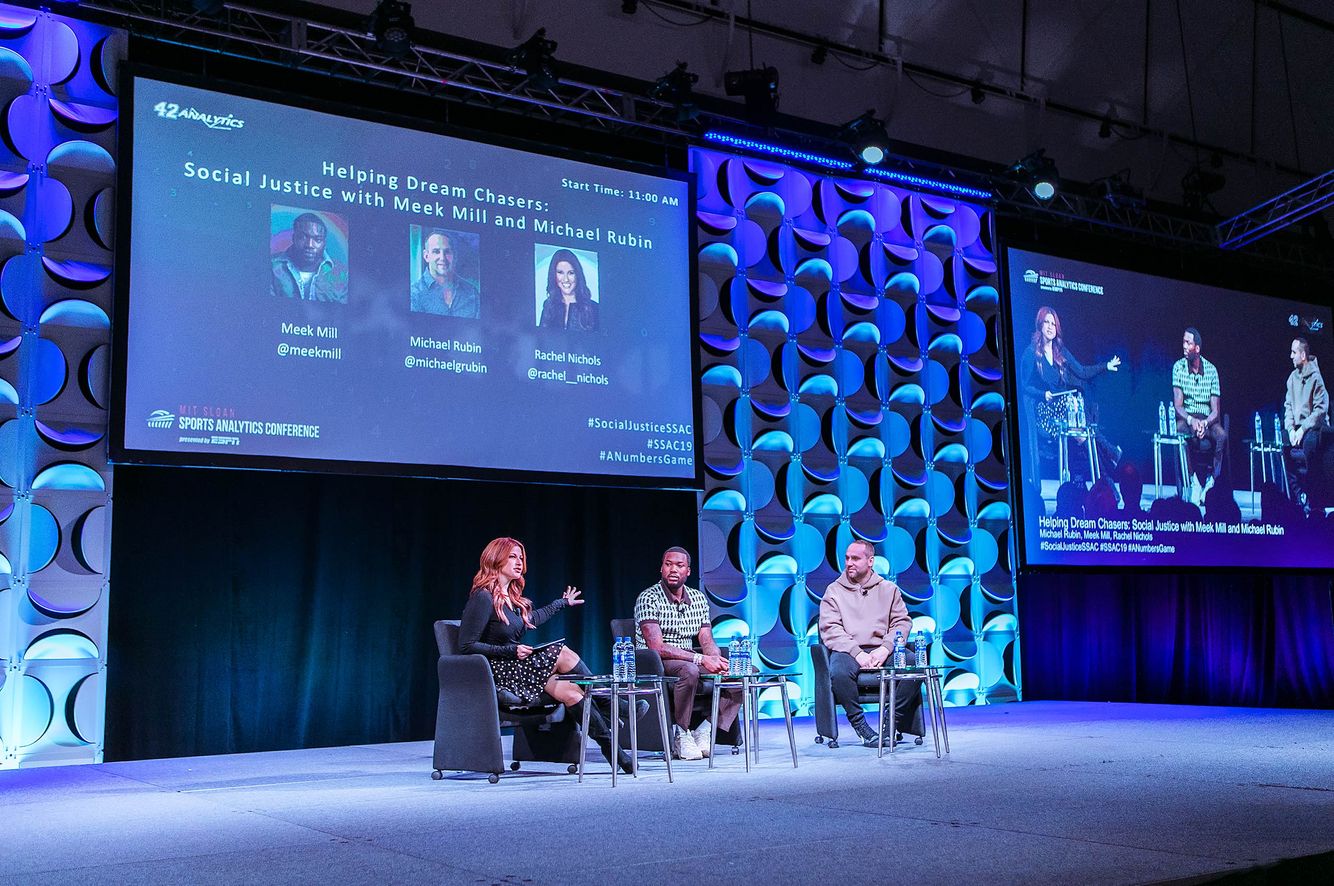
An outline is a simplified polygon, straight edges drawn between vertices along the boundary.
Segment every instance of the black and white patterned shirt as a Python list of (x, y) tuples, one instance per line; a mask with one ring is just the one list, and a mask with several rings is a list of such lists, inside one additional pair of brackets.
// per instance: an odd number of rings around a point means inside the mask
[(685, 595), (681, 604), (671, 601), (661, 581), (641, 592), (634, 607), (635, 643), (638, 648), (647, 648), (640, 625), (645, 621), (655, 621), (659, 626), (664, 643), (686, 650), (694, 649), (700, 630), (710, 623), (710, 608), (703, 592), (684, 586)]
[(1215, 365), (1201, 357), (1201, 373), (1191, 373), (1189, 366), (1189, 361), (1183, 357), (1174, 364), (1172, 371), (1172, 385), (1183, 391), (1183, 409), (1188, 414), (1198, 416), (1206, 416), (1210, 413), (1211, 397), (1221, 396), (1219, 377)]

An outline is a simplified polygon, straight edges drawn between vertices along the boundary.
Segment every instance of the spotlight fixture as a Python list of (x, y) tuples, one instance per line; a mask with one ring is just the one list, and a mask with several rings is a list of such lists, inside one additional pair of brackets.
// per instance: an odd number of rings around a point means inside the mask
[[(1226, 178), (1222, 173), (1207, 169), (1202, 164), (1196, 164), (1189, 169), (1180, 181), (1183, 192), (1183, 204), (1186, 208), (1197, 211), (1203, 210), (1207, 206), (1211, 209), (1209, 197), (1226, 186)], [(1216, 165), (1221, 166), (1221, 157)]]
[(675, 68), (657, 79), (647, 95), (655, 100), (671, 103), (676, 109), (676, 122), (683, 123), (695, 118), (697, 111), (694, 101), (693, 86), (699, 79), (698, 75), (688, 70), (687, 62), (678, 61)]
[(1044, 202), (1051, 199), (1056, 193), (1059, 176), (1054, 161), (1045, 155), (1045, 149), (1039, 148), (1028, 155), (1011, 167), (1010, 173), (1025, 181), (1031, 193), (1038, 199)]
[(621, 7), (622, 13), (629, 15), (633, 15), (637, 12), (638, 6), (638, 0), (623, 0)]
[(529, 87), (540, 90), (554, 89), (560, 83), (553, 64), (553, 56), (557, 46), (557, 42), (546, 37), (546, 28), (538, 28), (532, 37), (509, 52), (506, 62), (514, 69), (522, 68), (527, 75)]
[(760, 68), (726, 72), (724, 78), (725, 93), (729, 96), (743, 96), (745, 103), (747, 116), (754, 122), (764, 121), (771, 117), (776, 110), (779, 96), (778, 92), (779, 72), (773, 65)]
[(987, 96), (980, 83), (974, 83), (970, 90), (970, 98), (973, 104), (978, 105), (982, 104), (985, 100)]
[(816, 65), (823, 65), (827, 59), (829, 52), (829, 46), (825, 43), (821, 42), (815, 46), (810, 56), (810, 61)]
[(837, 133), (837, 138), (848, 146), (860, 162), (869, 165), (877, 164), (884, 159), (888, 151), (889, 139), (883, 122), (875, 118), (873, 110), (868, 110), (860, 116), (842, 126)]
[(1111, 206), (1119, 208), (1142, 208), (1146, 205), (1142, 192), (1129, 183), (1128, 177), (1129, 169), (1099, 179), (1095, 184), (1101, 195)]
[(368, 35), (375, 38), (377, 48), (387, 55), (398, 58), (406, 56), (411, 49), (415, 26), (411, 11), (411, 5), (401, 0), (381, 0), (368, 18), (366, 28)]

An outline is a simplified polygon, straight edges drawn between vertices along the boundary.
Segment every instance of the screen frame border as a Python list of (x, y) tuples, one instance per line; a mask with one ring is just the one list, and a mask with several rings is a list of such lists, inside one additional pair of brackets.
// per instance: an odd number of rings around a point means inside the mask
[[(1126, 245), (1107, 238), (1092, 239), (1078, 246), (1048, 244), (1020, 237), (1000, 239), (999, 268), (1002, 276), (1000, 344), (1007, 401), (1015, 406), (1005, 434), (1011, 457), (1006, 470), (1013, 490), (1011, 530), (1015, 545), (1016, 575), (1039, 574), (1104, 575), (1120, 573), (1141, 574), (1215, 574), (1252, 575), (1272, 573), (1299, 575), (1334, 575), (1334, 566), (1243, 565), (1155, 564), (1076, 564), (1034, 563), (1030, 561), (1024, 522), (1025, 490), (1021, 474), (1023, 463), (1019, 448), (1022, 437), (1020, 430), (1018, 366), (1013, 365), (1015, 338), (1010, 268), (1011, 249), (1049, 256), (1054, 259), (1089, 264), (1166, 280), (1227, 290), (1258, 298), (1298, 302), (1334, 312), (1334, 305), (1302, 300), (1278, 292), (1234, 289), (1210, 278), (1222, 275), (1221, 271), (1208, 272), (1202, 265), (1204, 254), (1199, 255), (1200, 264), (1184, 269), (1178, 252), (1176, 265), (1180, 273), (1169, 274), (1133, 265), (1124, 254), (1111, 252), (1109, 248)], [(1093, 258), (1100, 242), (1107, 249), (1106, 258)], [(1157, 256), (1145, 264), (1158, 265)]]
[[(705, 483), (700, 375), (697, 225), (693, 221), (697, 192), (695, 178), (687, 170), (653, 166), (617, 157), (563, 149), (557, 145), (506, 136), (374, 110), (358, 105), (344, 105), (306, 95), (295, 95), (231, 80), (216, 80), (143, 63), (126, 62), (119, 71), (115, 243), (108, 413), (108, 461), (114, 465), (127, 465), (284, 471), (312, 473), (540, 483), (544, 484), (702, 491)], [(507, 468), (217, 453), (130, 449), (125, 444), (129, 319), (132, 299), (130, 269), (133, 192), (135, 85), (140, 78), (383, 125), (560, 159), (575, 161), (686, 184), (684, 213), (689, 260), (688, 285), (693, 477), (656, 475), (628, 476), (602, 472), (576, 473)]]

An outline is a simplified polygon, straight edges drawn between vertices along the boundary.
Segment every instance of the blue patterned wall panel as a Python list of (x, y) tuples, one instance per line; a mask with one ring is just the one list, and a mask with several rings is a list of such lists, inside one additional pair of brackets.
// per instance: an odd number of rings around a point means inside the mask
[(102, 753), (111, 472), (106, 460), (106, 365), (110, 328), (116, 101), (109, 88), (125, 42), (118, 33), (44, 12), (0, 6), (0, 131), (0, 339), (0, 666), (0, 768), (100, 761)]
[[(1010, 510), (1003, 447), (1004, 400), (997, 340), (997, 274), (989, 208), (867, 181), (832, 177), (773, 162), (697, 148), (689, 159), (696, 183), (704, 453), (707, 469), (700, 519), (700, 575), (714, 609), (714, 632), (724, 642), (737, 632), (754, 636), (765, 668), (803, 672), (792, 696), (803, 714), (812, 708), (809, 644), (815, 640), (820, 596), (841, 568), (843, 549), (856, 537), (878, 545), (877, 569), (902, 587), (916, 626), (931, 636), (930, 661), (946, 666), (945, 692), (950, 705), (1019, 699), (1018, 636), (1009, 540)], [(781, 714), (776, 690), (765, 703), (766, 713)]]

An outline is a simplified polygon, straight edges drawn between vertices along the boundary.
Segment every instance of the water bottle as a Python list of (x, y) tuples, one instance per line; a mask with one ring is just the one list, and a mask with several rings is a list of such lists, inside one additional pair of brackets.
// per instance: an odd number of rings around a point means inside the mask
[(1260, 413), (1257, 411), (1254, 416), (1254, 440), (1256, 445), (1258, 446), (1263, 444), (1262, 432), (1262, 423)]
[(925, 635), (923, 631), (919, 631), (916, 635), (914, 646), (917, 667), (925, 667), (927, 664), (927, 645)]
[(635, 649), (635, 645), (632, 638), (627, 637), (625, 641), (625, 651), (623, 668), (625, 672), (625, 679), (629, 682), (634, 682), (637, 677), (637, 667)]
[(613, 647), (613, 657), (612, 674), (613, 680), (619, 682), (624, 680), (625, 652), (624, 637), (617, 637)]
[(752, 640), (748, 638), (743, 637), (741, 641), (741, 660), (739, 673), (745, 675), (751, 673), (751, 652)]
[(1073, 397), (1066, 395), (1066, 422), (1067, 428), (1071, 428), (1076, 427), (1076, 405)]
[(906, 668), (907, 664), (906, 655), (906, 649), (902, 631), (896, 631), (893, 647), (892, 658), (892, 667), (898, 669)]
[(1274, 444), (1279, 447), (1282, 447), (1283, 443), (1281, 423), (1280, 416), (1275, 412), (1273, 425), (1274, 427)]
[(1158, 412), (1158, 430), (1160, 435), (1167, 435), (1168, 432), (1166, 403), (1160, 401)]
[(729, 645), (728, 652), (728, 676), (737, 676), (740, 672), (740, 661), (741, 657), (740, 646), (740, 639), (738, 635), (734, 635)]

